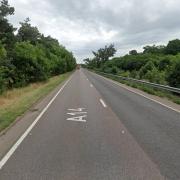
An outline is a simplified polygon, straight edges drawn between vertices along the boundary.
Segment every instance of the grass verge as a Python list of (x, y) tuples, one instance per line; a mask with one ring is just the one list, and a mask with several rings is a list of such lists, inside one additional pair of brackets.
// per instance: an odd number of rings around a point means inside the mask
[(99, 74), (103, 76), (111, 79), (121, 83), (124, 84), (125, 84), (134, 88), (136, 88), (148, 93), (149, 94), (155, 95), (160, 97), (167, 98), (167, 99), (172, 101), (177, 104), (180, 104), (180, 96), (177, 95), (170, 92), (164, 90), (160, 90), (156, 88), (151, 87), (147, 85), (142, 84), (138, 84), (134, 82), (131, 82), (124, 80), (119, 79), (119, 78), (106, 75), (94, 71), (94, 72)]
[(32, 105), (45, 96), (66, 79), (72, 74), (70, 73), (67, 73), (57, 76), (51, 78), (46, 82), (33, 83), (25, 87), (21, 88), (16, 88), (12, 90), (7, 91), (1, 95), (0, 96), (0, 132), (6, 128), (12, 123), (20, 116), (28, 110)]

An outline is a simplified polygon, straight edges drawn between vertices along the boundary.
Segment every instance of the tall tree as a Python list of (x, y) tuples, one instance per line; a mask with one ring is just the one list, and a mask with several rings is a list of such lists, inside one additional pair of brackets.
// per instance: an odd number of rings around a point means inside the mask
[(165, 50), (166, 54), (170, 54), (175, 55), (179, 53), (180, 53), (180, 40), (178, 39), (174, 39), (176, 40), (169, 41), (169, 42)]
[(129, 55), (137, 55), (137, 53), (138, 55), (137, 50), (131, 50), (130, 52), (129, 50)]
[(106, 44), (105, 48), (101, 48), (96, 52), (93, 51), (94, 57), (95, 55), (95, 60), (97, 64), (97, 66), (98, 68), (107, 61), (108, 61), (110, 57), (113, 57), (116, 52), (116, 50), (113, 44), (110, 44), (108, 47)]
[(174, 65), (169, 73), (168, 78), (168, 79), (170, 86), (171, 86), (175, 87), (180, 88), (180, 61), (177, 61)]
[(4, 44), (7, 49), (11, 49), (15, 42), (15, 39), (14, 32), (16, 29), (8, 22), (7, 17), (9, 15), (13, 15), (14, 13), (14, 8), (9, 5), (7, 0), (2, 0), (0, 3), (0, 41)]
[(149, 53), (154, 54), (163, 54), (165, 49), (165, 46), (162, 45), (158, 46), (154, 46), (156, 45), (150, 46), (149, 45), (142, 48), (144, 49), (143, 53), (145, 54)]
[(35, 43), (40, 39), (41, 35), (37, 27), (31, 26), (30, 21), (30, 19), (29, 18), (25, 18), (27, 19), (23, 22), (20, 22), (21, 27), (19, 28), (17, 36), (20, 41), (29, 41), (33, 44), (37, 44)]

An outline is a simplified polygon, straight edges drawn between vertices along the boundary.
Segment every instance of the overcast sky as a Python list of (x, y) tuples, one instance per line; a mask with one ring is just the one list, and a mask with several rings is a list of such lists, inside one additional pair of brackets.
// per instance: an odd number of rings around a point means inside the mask
[(15, 6), (15, 16), (10, 17), (10, 21), (17, 27), (19, 26), (19, 22), (24, 20), (27, 16), (31, 19), (31, 23), (39, 28), (40, 31), (46, 35), (50, 35), (59, 40), (60, 43), (66, 46), (68, 50), (72, 51), (79, 62), (84, 58), (91, 56), (91, 51), (103, 47), (107, 44), (114, 43), (116, 48), (118, 49), (117, 55), (122, 55), (128, 53), (129, 50), (134, 49), (141, 51), (143, 46), (150, 44), (166, 44), (170, 39), (180, 38), (180, 0), (38, 0), (9, 0), (10, 5)]

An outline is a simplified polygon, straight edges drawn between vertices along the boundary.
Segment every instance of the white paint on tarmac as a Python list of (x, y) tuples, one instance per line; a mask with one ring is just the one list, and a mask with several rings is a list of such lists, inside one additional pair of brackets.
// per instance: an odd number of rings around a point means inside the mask
[(78, 112), (76, 111), (81, 112), (86, 108), (78, 108), (76, 109), (68, 109), (68, 111), (73, 111)]
[(83, 119), (87, 117), (87, 115), (82, 115), (84, 116), (79, 116), (75, 117), (67, 118), (67, 121), (71, 121), (82, 122), (87, 122), (85, 121), (87, 120)]
[(71, 116), (72, 117), (65, 119), (68, 121), (84, 122), (87, 122), (85, 121), (87, 120), (83, 119), (87, 117), (87, 115), (83, 115), (83, 114), (87, 114), (88, 113), (82, 110), (85, 110), (85, 108), (79, 108), (75, 109), (69, 109), (67, 110), (72, 112), (69, 112), (66, 114)]
[(52, 103), (53, 103), (56, 98), (62, 91), (72, 78), (74, 76), (71, 76), (60, 89), (50, 101), (38, 116), (34, 121), (28, 128), (11, 148), (3, 158), (1, 159), (0, 164), (0, 171), (4, 165), (5, 165), (8, 160), (13, 154), (19, 146), (28, 135), (31, 131), (33, 128), (44, 114), (48, 109)]
[(90, 83), (90, 87), (93, 87), (92, 83), (91, 85)]
[(100, 101), (104, 108), (108, 107), (107, 106), (105, 103), (101, 98)]
[(75, 116), (76, 115), (87, 114), (87, 112), (70, 112), (72, 113), (68, 113), (66, 114), (71, 115)]
[(131, 92), (141, 96), (145, 98), (161, 105), (176, 112), (180, 113), (180, 110), (173, 108), (167, 105), (160, 102), (145, 95), (141, 93), (135, 91), (127, 87), (122, 86), (121, 84), (112, 80), (99, 75), (95, 73), (94, 74), (102, 78), (115, 84)]

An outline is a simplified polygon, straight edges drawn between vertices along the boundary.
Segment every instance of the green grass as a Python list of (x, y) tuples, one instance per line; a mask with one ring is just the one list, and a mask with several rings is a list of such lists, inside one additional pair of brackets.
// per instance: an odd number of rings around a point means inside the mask
[(0, 131), (1, 131), (6, 128), (12, 123), (20, 116), (26, 112), (29, 108), (39, 100), (45, 96), (50, 92), (62, 82), (69, 77), (71, 73), (66, 73), (61, 75), (50, 78), (47, 82), (35, 83), (33, 83), (25, 87), (21, 88), (16, 88), (12, 90), (7, 91), (1, 95), (0, 96)]
[(172, 101), (177, 104), (180, 104), (180, 96), (174, 94), (170, 92), (164, 90), (160, 90), (156, 88), (151, 87), (147, 85), (142, 84), (138, 84), (134, 82), (130, 82), (125, 80), (121, 80), (116, 77), (114, 77), (106, 75), (99, 73), (97, 74), (99, 74), (106, 77), (119, 82), (123, 84), (125, 84), (134, 88), (136, 88), (148, 93), (149, 94), (155, 95), (160, 97), (167, 98), (167, 99)]

